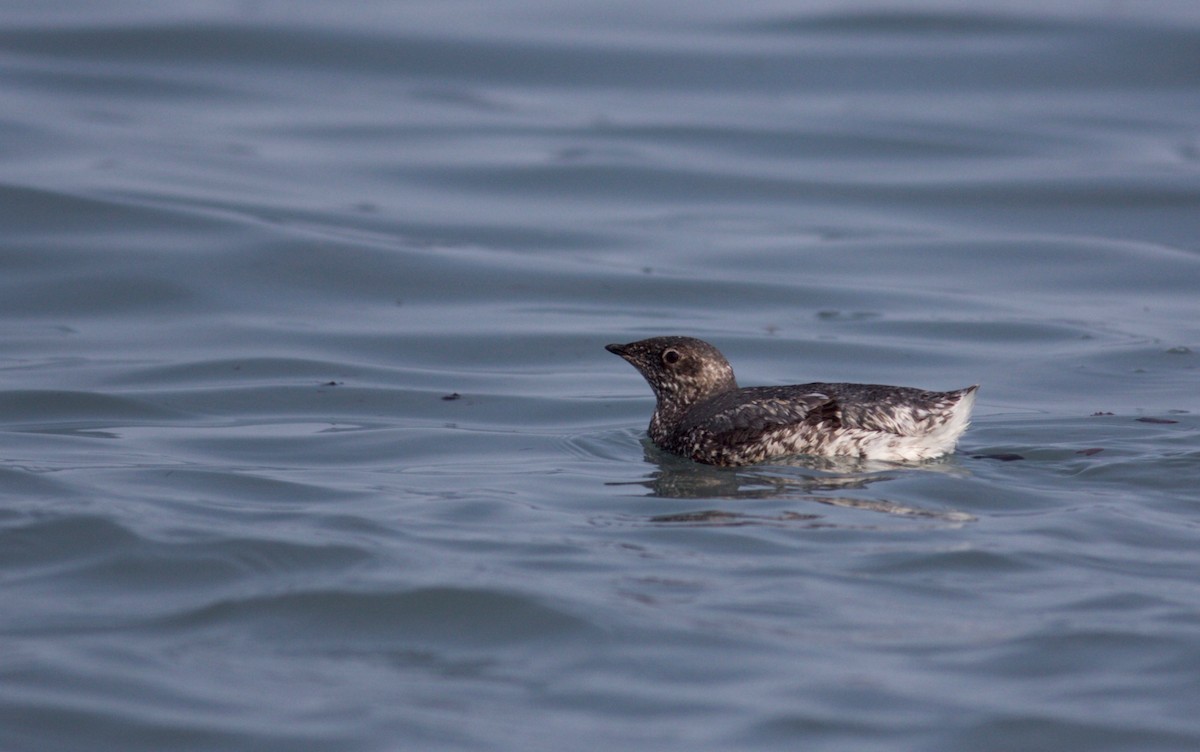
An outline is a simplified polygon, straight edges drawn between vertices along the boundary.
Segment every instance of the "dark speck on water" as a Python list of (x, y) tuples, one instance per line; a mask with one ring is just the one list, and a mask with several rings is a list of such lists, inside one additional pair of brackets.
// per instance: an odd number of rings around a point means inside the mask
[(982, 454), (972, 455), (972, 458), (977, 459), (991, 459), (1006, 462), (1024, 460), (1025, 456), (1015, 453), (992, 453), (988, 454)]

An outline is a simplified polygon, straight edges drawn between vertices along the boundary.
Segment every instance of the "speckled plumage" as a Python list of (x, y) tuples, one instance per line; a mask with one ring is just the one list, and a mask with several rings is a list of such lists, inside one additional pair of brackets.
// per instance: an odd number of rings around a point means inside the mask
[(978, 385), (943, 393), (905, 387), (840, 383), (815, 383), (787, 386), (738, 388), (731, 365), (715, 347), (701, 340), (685, 337), (657, 337), (626, 344), (610, 344), (605, 348), (627, 360), (647, 379), (658, 401), (648, 431), (653, 442), (663, 449), (703, 463), (727, 466), (745, 465), (790, 455), (846, 456), (889, 461), (910, 461), (932, 458), (951, 452), (968, 425)]

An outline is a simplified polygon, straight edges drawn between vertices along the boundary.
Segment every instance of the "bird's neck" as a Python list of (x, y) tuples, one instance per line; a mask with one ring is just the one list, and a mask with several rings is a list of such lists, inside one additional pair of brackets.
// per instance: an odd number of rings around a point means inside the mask
[(673, 433), (686, 413), (696, 405), (710, 398), (738, 387), (732, 377), (715, 388), (675, 390), (669, 393), (656, 393), (656, 407), (652, 416), (648, 432), (654, 441), (661, 441)]

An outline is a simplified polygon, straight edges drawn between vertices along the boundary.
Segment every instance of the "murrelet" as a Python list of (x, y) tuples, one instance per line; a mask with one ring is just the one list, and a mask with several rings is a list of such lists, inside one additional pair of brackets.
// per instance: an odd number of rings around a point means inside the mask
[(968, 424), (978, 385), (946, 392), (882, 385), (830, 383), (738, 388), (732, 368), (724, 356), (711, 344), (691, 337), (665, 336), (605, 347), (631, 363), (649, 383), (658, 401), (647, 431), (652, 441), (662, 449), (709, 465), (740, 466), (792, 455), (842, 456), (891, 461), (917, 461), (951, 453)]

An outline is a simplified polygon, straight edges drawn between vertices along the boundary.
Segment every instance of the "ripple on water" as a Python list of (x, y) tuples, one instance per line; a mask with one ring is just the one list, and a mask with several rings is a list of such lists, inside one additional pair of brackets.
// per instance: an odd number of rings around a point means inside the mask
[(190, 612), (170, 617), (163, 627), (195, 629), (227, 629), (231, 625), (267, 635), (285, 627), (293, 639), (330, 646), (343, 645), (361, 650), (367, 644), (405, 649), (443, 645), (452, 648), (523, 645), (530, 649), (559, 639), (583, 639), (597, 630), (588, 620), (526, 594), (483, 588), (455, 587), (429, 587), (388, 591), (304, 590), (215, 603)]

